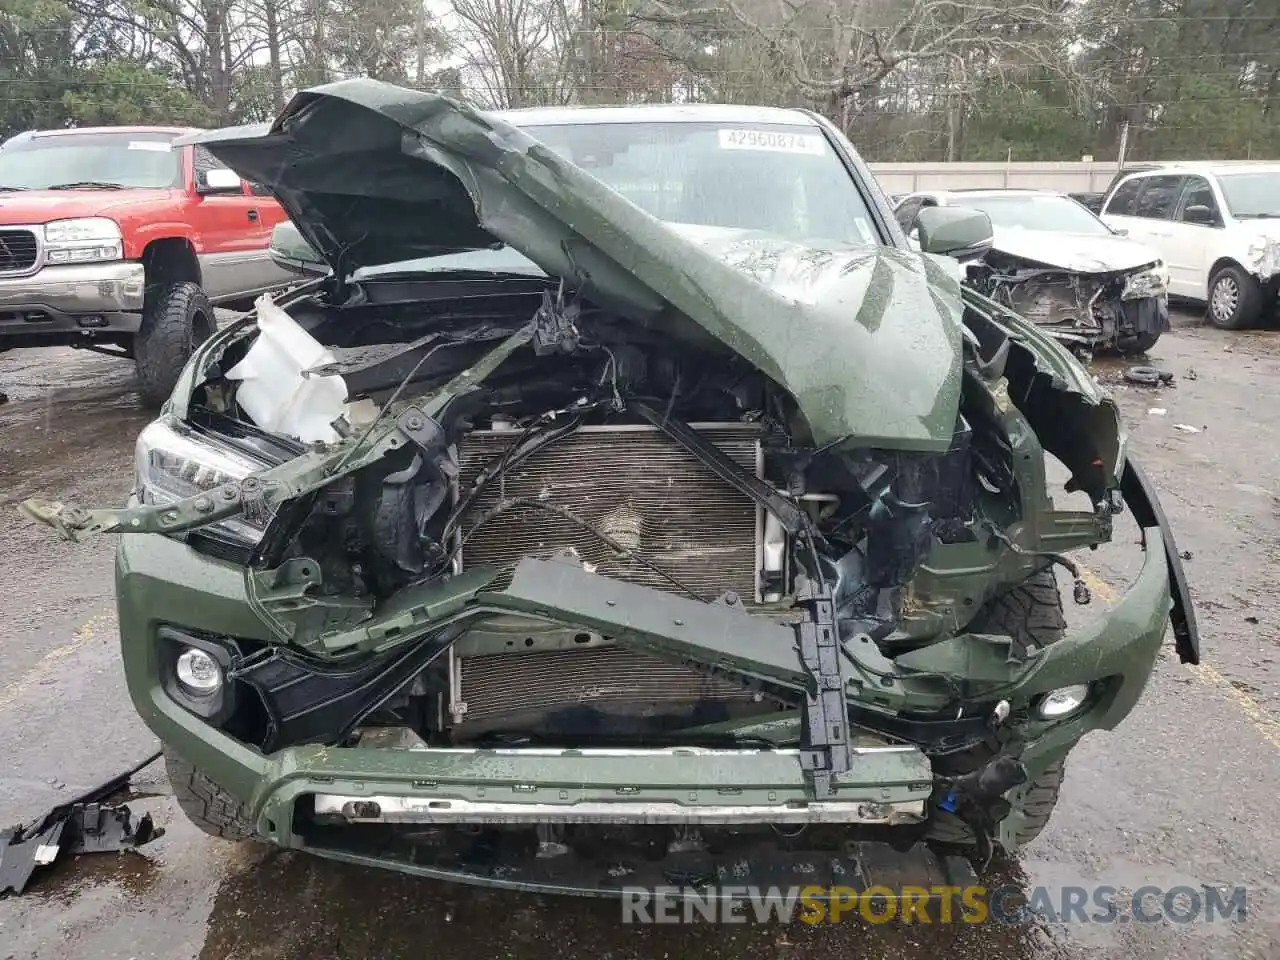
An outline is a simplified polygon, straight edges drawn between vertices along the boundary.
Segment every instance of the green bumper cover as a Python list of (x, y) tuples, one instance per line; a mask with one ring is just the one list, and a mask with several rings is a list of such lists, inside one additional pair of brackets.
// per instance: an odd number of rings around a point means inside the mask
[[(272, 634), (247, 603), (243, 568), (201, 556), (181, 543), (153, 534), (124, 535), (117, 558), (119, 617), (128, 689), (141, 716), (156, 735), (255, 811), (261, 833), (280, 843), (291, 843), (290, 812), (298, 797), (315, 793), (412, 797), (418, 791), (465, 800), (569, 804), (586, 800), (649, 800), (687, 804), (783, 805), (813, 801), (812, 789), (793, 754), (746, 751), (664, 756), (586, 756), (569, 750), (555, 755), (311, 745), (284, 749), (269, 756), (228, 736), (180, 707), (162, 689), (155, 631), (162, 624), (269, 642)], [(1145, 529), (1146, 553), (1139, 577), (1110, 609), (1035, 656), (1019, 663), (1008, 657), (1008, 639), (967, 633), (887, 662), (910, 679), (884, 686), (861, 668), (871, 665), (867, 653), (845, 650), (852, 661), (849, 701), (884, 710), (931, 711), (949, 702), (945, 685), (932, 678), (910, 676), (912, 671), (958, 676), (1019, 708), (1046, 691), (1071, 684), (1100, 682), (1090, 708), (1066, 721), (1022, 723), (1020, 757), (1033, 778), (1091, 729), (1112, 729), (1134, 707), (1158, 654), (1170, 613), (1170, 582), (1158, 528)], [(805, 682), (790, 627), (729, 608), (699, 603), (596, 576), (555, 561), (523, 561), (505, 590), (478, 589), (462, 615), (519, 609), (570, 622), (603, 626), (624, 642), (803, 690)], [(913, 750), (860, 754), (853, 771), (837, 780), (837, 799), (898, 804), (931, 790), (929, 759)], [(1002, 838), (1016, 829), (1020, 818), (1018, 803), (1001, 827)]]

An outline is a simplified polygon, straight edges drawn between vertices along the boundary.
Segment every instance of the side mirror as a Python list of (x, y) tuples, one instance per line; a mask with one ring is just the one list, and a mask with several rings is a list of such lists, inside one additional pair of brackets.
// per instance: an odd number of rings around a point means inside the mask
[(1217, 220), (1213, 210), (1209, 206), (1197, 204), (1188, 206), (1184, 210), (1184, 218), (1185, 222), (1206, 225), (1215, 225)]
[(199, 173), (197, 177), (197, 192), (201, 194), (228, 193), (238, 193), (243, 192), (243, 183), (240, 177), (233, 171), (227, 168), (213, 168)]
[(921, 208), (915, 222), (918, 233), (920, 248), (923, 252), (947, 256), (962, 262), (980, 258), (990, 250), (993, 242), (993, 229), (988, 215), (981, 211), (967, 208), (938, 206)]
[(1129, 235), (1129, 229), (1121, 227), (1111, 227), (1112, 232), (1116, 235), (1120, 236), (1125, 237)]
[(330, 269), (328, 265), (303, 237), (292, 222), (284, 221), (274, 226), (269, 245), (269, 256), (278, 267), (293, 273), (306, 276), (327, 274)]

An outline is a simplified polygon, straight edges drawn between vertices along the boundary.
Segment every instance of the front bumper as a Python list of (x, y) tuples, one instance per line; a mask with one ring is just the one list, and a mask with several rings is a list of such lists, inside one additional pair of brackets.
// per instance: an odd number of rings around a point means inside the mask
[[(774, 751), (510, 751), (303, 745), (264, 754), (189, 713), (165, 692), (156, 632), (163, 623), (216, 635), (269, 642), (272, 634), (249, 605), (242, 567), (203, 556), (181, 543), (155, 534), (126, 534), (117, 555), (118, 603), (123, 655), (130, 695), (143, 719), (161, 739), (253, 810), (259, 834), (273, 843), (363, 861), (378, 854), (354, 851), (347, 841), (356, 832), (384, 827), (399, 811), (418, 824), (465, 821), (597, 821), (612, 808), (626, 822), (735, 822), (727, 811), (747, 809), (753, 822), (798, 820), (805, 822), (876, 823), (890, 831), (935, 790), (928, 758), (917, 748), (860, 751), (853, 770), (837, 780), (832, 816), (825, 816), (795, 755)], [(1100, 681), (1097, 695), (1085, 711), (1059, 723), (1024, 723), (1019, 758), (1033, 778), (1091, 730), (1113, 728), (1134, 707), (1157, 657), (1171, 609), (1170, 576), (1159, 526), (1148, 526), (1144, 567), (1133, 585), (1107, 612), (1016, 668), (985, 638), (966, 634), (908, 654), (911, 669), (975, 675), (977, 681), (1002, 684), (1000, 695), (1016, 705), (1059, 686)], [(588, 590), (563, 566), (535, 596), (539, 578), (517, 574), (507, 588), (483, 594), (487, 606), (536, 604), (548, 616), (568, 622), (593, 622), (613, 616), (615, 635), (673, 653), (683, 644), (729, 645), (757, 671), (773, 673), (795, 653), (790, 642), (771, 652), (740, 611), (699, 605), (700, 617), (687, 612), (671, 623), (668, 595), (597, 576)], [(299, 811), (311, 815), (319, 803), (345, 825), (304, 835), (297, 827)], [(1008, 841), (1021, 823), (1018, 804), (1001, 825), (1000, 839)], [(903, 690), (900, 703), (929, 705), (929, 697)], [(405, 868), (402, 856), (387, 853), (385, 864)], [(637, 591), (652, 596), (648, 604), (636, 603)], [(379, 826), (351, 825), (369, 819)]]
[(0, 344), (9, 339), (54, 340), (109, 333), (136, 333), (140, 325), (145, 292), (145, 270), (142, 263), (123, 261), (97, 264), (49, 266), (30, 276), (0, 279)]

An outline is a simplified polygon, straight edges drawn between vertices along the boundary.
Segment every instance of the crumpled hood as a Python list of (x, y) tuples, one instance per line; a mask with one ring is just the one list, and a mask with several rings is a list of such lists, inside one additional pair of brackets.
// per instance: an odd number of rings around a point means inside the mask
[(305, 238), (342, 276), (367, 266), (508, 244), (544, 270), (639, 323), (659, 315), (691, 321), (759, 368), (793, 396), (820, 446), (855, 437), (857, 444), (941, 451), (952, 441), (960, 395), (962, 308), (958, 279), (935, 258), (888, 247), (812, 247), (768, 236), (711, 231), (691, 234), (659, 221), (519, 129), (453, 100), (360, 78), (299, 93), (269, 129), (201, 133), (178, 142), (200, 142), (245, 178), (269, 185)]
[(1158, 253), (1143, 244), (1125, 237), (997, 227), (994, 231), (994, 248), (1006, 254), (1079, 273), (1103, 273), (1140, 268), (1152, 265), (1159, 259)]

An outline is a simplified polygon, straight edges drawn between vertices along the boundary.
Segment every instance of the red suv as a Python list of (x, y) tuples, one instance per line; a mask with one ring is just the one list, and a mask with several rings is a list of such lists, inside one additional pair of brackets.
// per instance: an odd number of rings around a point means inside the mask
[(241, 305), (259, 294), (297, 281), (267, 255), (271, 230), (286, 215), (264, 187), (244, 182), (200, 146), (175, 146), (173, 141), (193, 130), (154, 127), (115, 127), (31, 132), (18, 135), (0, 145), (0, 352), (17, 347), (69, 345), (134, 359), (144, 400), (155, 405), (165, 401), (193, 348), (215, 330), (213, 304)]

